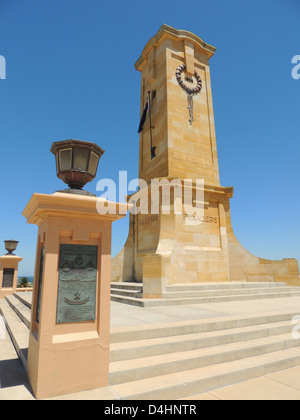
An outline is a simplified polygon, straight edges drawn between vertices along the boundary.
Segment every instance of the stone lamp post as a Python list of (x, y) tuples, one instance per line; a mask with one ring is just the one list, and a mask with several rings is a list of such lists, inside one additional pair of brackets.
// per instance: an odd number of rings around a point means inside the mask
[(15, 251), (19, 242), (14, 240), (7, 240), (3, 242), (5, 243), (5, 248), (8, 253), (0, 258), (0, 299), (6, 296), (11, 295), (15, 292), (17, 287), (18, 273), (18, 267), (19, 263), (24, 259), (13, 254)]
[(111, 251), (111, 230), (112, 222), (125, 216), (128, 205), (116, 203), (116, 214), (99, 215), (97, 211), (97, 197), (82, 190), (85, 184), (93, 180), (96, 175), (99, 161), (104, 152), (100, 147), (92, 143), (70, 140), (54, 143), (51, 149), (56, 158), (57, 176), (69, 185), (69, 189), (49, 195), (34, 193), (23, 213), (28, 223), (36, 224), (38, 228), (36, 259), (28, 356), (28, 376), (35, 397), (39, 399), (107, 386), (109, 370)]
[(13, 253), (16, 249), (19, 243), (18, 241), (12, 240), (7, 240), (3, 242), (5, 243), (5, 248), (8, 252), (8, 256), (9, 254), (13, 255)]

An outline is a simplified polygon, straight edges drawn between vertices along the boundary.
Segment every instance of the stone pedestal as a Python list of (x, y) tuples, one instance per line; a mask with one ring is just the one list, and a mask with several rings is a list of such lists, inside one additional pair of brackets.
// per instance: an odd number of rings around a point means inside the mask
[(119, 212), (119, 208), (127, 205), (117, 204), (117, 215), (99, 215), (96, 208), (97, 198), (93, 197), (71, 194), (56, 193), (52, 195), (34, 194), (23, 213), (29, 223), (38, 225), (38, 232), (30, 333), (28, 357), (28, 377), (35, 396), (39, 399), (107, 386), (109, 369), (110, 321), (111, 236), (111, 226), (113, 221), (124, 217), (124, 210)]
[(6, 296), (11, 295), (16, 291), (18, 278), (18, 267), (19, 263), (23, 260), (23, 258), (11, 254), (3, 255), (0, 259), (0, 299)]

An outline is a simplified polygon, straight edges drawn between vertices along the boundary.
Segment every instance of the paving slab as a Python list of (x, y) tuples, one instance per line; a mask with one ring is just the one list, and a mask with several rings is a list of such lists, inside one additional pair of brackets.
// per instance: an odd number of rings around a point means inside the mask
[(288, 386), (300, 391), (300, 367), (295, 367), (297, 368), (290, 369), (283, 371), (278, 372), (267, 376), (268, 379), (272, 380), (277, 382)]
[(49, 400), (89, 400), (89, 401), (93, 400), (97, 401), (98, 400), (118, 400), (119, 396), (109, 387), (106, 387), (97, 389), (78, 392), (62, 396), (50, 398)]
[(24, 400), (29, 401), (35, 400), (34, 396), (31, 393), (24, 385), (19, 385), (21, 386), (17, 386), (10, 388), (8, 388), (0, 389), (0, 401), (21, 401), (19, 400), (26, 401)]
[[(289, 297), (287, 298), (279, 298), (248, 301), (239, 301), (189, 305), (147, 308), (138, 307), (115, 302), (111, 302), (111, 328), (116, 328), (126, 326), (131, 326), (172, 322), (188, 321), (193, 320), (223, 317), (255, 315), (274, 312), (282, 312), (286, 313), (291, 312), (299, 313), (300, 305), (300, 297)], [(32, 292), (25, 292), (21, 294), (27, 302), (31, 302)]]
[(288, 298), (264, 299), (265, 300), (234, 302), (225, 302), (205, 304), (175, 306), (150, 308), (144, 308), (127, 305), (115, 302), (111, 302), (111, 328), (170, 322), (188, 321), (192, 320), (234, 316), (248, 316), (276, 312), (282, 312), (286, 313), (291, 312), (299, 313), (300, 305), (300, 297), (290, 297)]
[(300, 400), (300, 391), (296, 389), (273, 380), (268, 377), (262, 377), (216, 390), (210, 392), (211, 395), (221, 400), (270, 400)]

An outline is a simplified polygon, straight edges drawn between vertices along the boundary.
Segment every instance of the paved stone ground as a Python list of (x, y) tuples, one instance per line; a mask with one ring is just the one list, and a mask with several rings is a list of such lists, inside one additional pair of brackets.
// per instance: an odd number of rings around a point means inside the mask
[(143, 308), (111, 302), (111, 328), (134, 326), (146, 324), (153, 324), (194, 320), (233, 316), (238, 315), (245, 316), (258, 315), (273, 312), (298, 312), (300, 309), (300, 297), (291, 297), (285, 298), (226, 302), (203, 304), (148, 308)]
[(247, 381), (212, 391), (209, 393), (202, 394), (193, 398), (196, 400), (300, 400), (300, 367), (290, 369), (272, 374), (267, 376)]

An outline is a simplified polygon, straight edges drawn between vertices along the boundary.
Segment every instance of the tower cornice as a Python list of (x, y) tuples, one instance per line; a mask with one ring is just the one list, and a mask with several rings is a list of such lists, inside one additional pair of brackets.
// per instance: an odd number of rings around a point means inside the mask
[(152, 48), (156, 46), (162, 42), (166, 38), (172, 38), (176, 39), (181, 38), (184, 42), (184, 40), (189, 41), (198, 46), (199, 49), (210, 58), (215, 54), (216, 48), (206, 43), (200, 38), (194, 34), (188, 31), (184, 30), (178, 30), (168, 25), (163, 24), (157, 33), (148, 42), (143, 50), (141, 55), (135, 64), (136, 70), (140, 71), (142, 64), (148, 56)]

